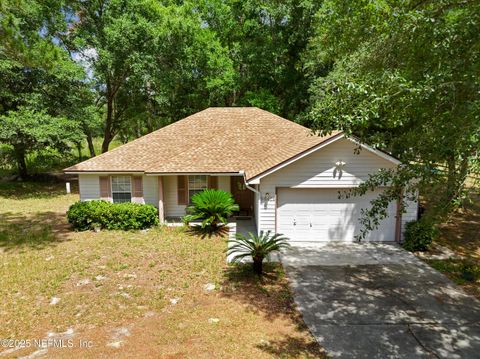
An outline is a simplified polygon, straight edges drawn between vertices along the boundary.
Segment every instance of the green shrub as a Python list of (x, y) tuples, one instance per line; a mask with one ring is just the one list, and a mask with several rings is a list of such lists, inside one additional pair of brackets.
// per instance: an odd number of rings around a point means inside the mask
[(228, 241), (229, 247), (227, 251), (227, 255), (232, 257), (232, 262), (238, 262), (245, 258), (251, 257), (253, 261), (253, 269), (256, 274), (262, 275), (263, 271), (263, 262), (266, 257), (273, 252), (279, 251), (282, 249), (291, 247), (287, 240), (289, 239), (280, 234), (273, 234), (269, 231), (265, 232), (261, 230), (258, 236), (249, 231), (247, 236), (240, 233), (237, 233), (234, 239)]
[(119, 229), (124, 230), (139, 229), (143, 229), (159, 224), (158, 215), (158, 211), (154, 206), (134, 203), (118, 203), (116, 204), (108, 202), (95, 200), (95, 201), (76, 202), (70, 207), (67, 213), (68, 220), (73, 226), (75, 230), (83, 231), (93, 229), (97, 226), (106, 229)]
[(463, 261), (460, 265), (459, 267), (460, 273), (461, 278), (466, 281), (473, 282), (477, 282), (480, 278), (480, 266), (477, 264), (473, 262), (467, 261)]
[(432, 242), (438, 234), (438, 231), (434, 224), (426, 221), (419, 220), (406, 223), (405, 238), (403, 245), (403, 247), (407, 250), (412, 252), (417, 251), (425, 251), (428, 249)]
[(441, 272), (445, 273), (449, 275), (454, 279), (456, 283), (461, 284), (465, 284), (465, 282), (476, 282), (480, 280), (480, 263), (474, 260), (466, 258), (450, 258), (446, 259), (436, 259), (428, 260), (428, 263), (434, 268)]
[(229, 216), (240, 209), (235, 203), (231, 194), (221, 190), (208, 189), (194, 195), (192, 198), (192, 205), (187, 208), (187, 214), (183, 219), (186, 223), (197, 220), (202, 220), (201, 225), (203, 229), (208, 228), (214, 230), (227, 222)]

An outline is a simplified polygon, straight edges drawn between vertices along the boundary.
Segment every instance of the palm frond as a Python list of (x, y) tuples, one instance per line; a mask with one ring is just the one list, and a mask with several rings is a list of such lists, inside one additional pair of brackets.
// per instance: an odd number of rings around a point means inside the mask
[(290, 246), (288, 242), (288, 239), (281, 234), (272, 234), (271, 231), (265, 232), (261, 231), (258, 236), (249, 231), (246, 235), (237, 232), (234, 239), (228, 241), (229, 246), (227, 252), (229, 255), (237, 253), (234, 257), (241, 256), (238, 258), (243, 258), (250, 256), (253, 258), (264, 258), (271, 253)]
[(228, 217), (232, 215), (234, 212), (239, 210), (239, 206), (235, 203), (231, 194), (224, 191), (211, 189), (207, 189), (192, 196), (192, 205), (187, 207), (187, 214), (184, 218), (184, 221), (188, 222), (194, 220), (202, 220), (201, 226), (203, 229), (207, 227), (218, 227), (227, 223)]

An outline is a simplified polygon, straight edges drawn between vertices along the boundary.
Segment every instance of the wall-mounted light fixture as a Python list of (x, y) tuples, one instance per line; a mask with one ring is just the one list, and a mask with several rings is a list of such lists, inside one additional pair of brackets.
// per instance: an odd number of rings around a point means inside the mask
[(265, 202), (268, 202), (270, 199), (271, 198), (270, 193), (266, 192), (268, 193), (265, 193), (264, 198)]
[(343, 161), (338, 161), (336, 162), (335, 163), (335, 168), (333, 172), (333, 177), (336, 178), (341, 179), (343, 172), (344, 166), (347, 164)]

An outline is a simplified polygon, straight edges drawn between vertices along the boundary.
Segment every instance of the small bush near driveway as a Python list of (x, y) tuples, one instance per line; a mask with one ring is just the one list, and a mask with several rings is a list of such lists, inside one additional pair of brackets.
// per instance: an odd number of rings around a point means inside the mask
[(68, 220), (72, 225), (75, 230), (83, 231), (93, 229), (97, 227), (114, 230), (114, 229), (127, 230), (144, 229), (159, 224), (158, 211), (154, 206), (134, 203), (112, 203), (104, 201), (88, 201), (84, 202), (76, 202), (70, 207), (67, 213)]
[(432, 259), (427, 261), (431, 266), (441, 272), (447, 274), (451, 278), (458, 284), (475, 283), (480, 281), (480, 263), (471, 259), (459, 259), (452, 258), (445, 260), (438, 260)]
[(261, 275), (263, 274), (263, 261), (271, 253), (280, 251), (282, 249), (290, 247), (288, 239), (281, 234), (273, 234), (269, 231), (265, 232), (261, 230), (258, 236), (249, 231), (247, 236), (240, 233), (236, 233), (236, 238), (228, 241), (231, 245), (227, 251), (227, 255), (233, 255), (232, 262), (240, 262), (242, 259), (251, 257), (253, 261), (253, 269), (256, 274)]
[(419, 251), (425, 251), (428, 249), (432, 242), (438, 234), (438, 231), (435, 226), (431, 223), (423, 220), (413, 221), (406, 224), (405, 236), (405, 240), (402, 246), (407, 250), (412, 252)]

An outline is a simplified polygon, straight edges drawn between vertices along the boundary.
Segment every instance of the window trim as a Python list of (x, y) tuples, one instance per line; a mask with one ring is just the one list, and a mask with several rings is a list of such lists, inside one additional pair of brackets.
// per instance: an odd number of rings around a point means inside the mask
[[(110, 187), (111, 193), (112, 203), (124, 203), (132, 202), (133, 195), (132, 176), (130, 175), (111, 175), (110, 178)], [(129, 192), (123, 191), (114, 191), (113, 184), (113, 178), (116, 177), (124, 177), (129, 179), (129, 183), (130, 189), (129, 187)], [(122, 202), (115, 202), (114, 197), (114, 193), (129, 193), (130, 195), (130, 200), (127, 202), (128, 201)]]
[[(190, 195), (190, 191), (193, 190), (193, 191), (197, 191), (196, 193), (200, 192), (206, 189), (209, 189), (209, 186), (208, 175), (188, 175), (187, 178), (186, 185), (187, 199), (187, 203), (189, 204), (193, 203), (191, 202), (191, 198), (194, 197)], [(200, 189), (194, 188), (196, 189), (191, 189), (190, 182), (190, 178), (193, 177), (205, 177), (205, 187)]]

